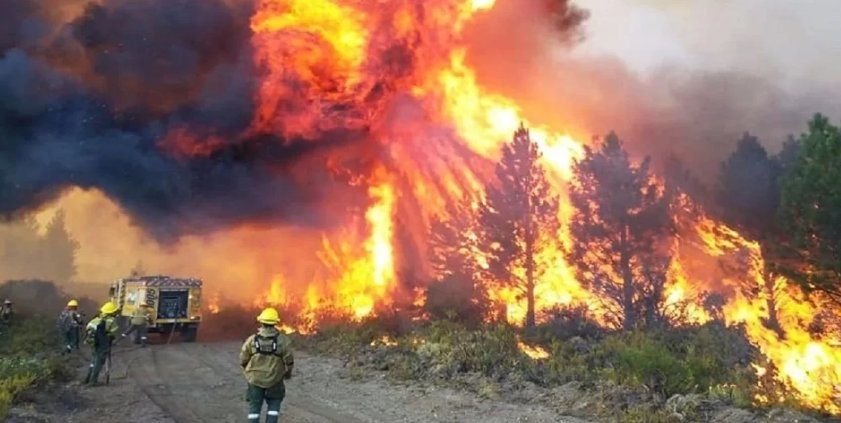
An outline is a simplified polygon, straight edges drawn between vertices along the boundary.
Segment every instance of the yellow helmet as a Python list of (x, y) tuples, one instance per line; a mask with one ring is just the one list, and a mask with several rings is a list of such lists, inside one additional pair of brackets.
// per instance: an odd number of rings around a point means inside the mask
[(257, 318), (257, 321), (264, 324), (275, 325), (279, 322), (279, 316), (277, 310), (270, 307), (263, 310)]
[(118, 309), (117, 305), (111, 301), (107, 301), (100, 309), (100, 312), (104, 314), (111, 314), (115, 313)]
[(76, 299), (72, 299), (67, 303), (67, 307), (78, 307), (78, 302)]

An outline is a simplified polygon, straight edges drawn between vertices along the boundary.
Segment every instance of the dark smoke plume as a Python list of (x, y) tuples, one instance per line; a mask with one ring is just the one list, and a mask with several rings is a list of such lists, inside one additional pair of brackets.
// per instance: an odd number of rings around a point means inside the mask
[[(143, 226), (159, 239), (205, 231), (243, 221), (276, 218), (295, 223), (318, 224), (318, 217), (306, 206), (317, 200), (318, 190), (301, 191), (289, 178), (283, 177), (284, 167), (323, 143), (236, 139), (251, 121), (254, 78), (248, 27), (251, 6), (231, 6), (219, 0), (114, 0), (86, 6), (80, 15), (64, 23), (46, 13), (53, 6), (49, 1), (9, 0), (0, 6), (0, 213), (7, 216), (39, 206), (70, 186), (100, 189), (119, 203)], [(188, 155), (169, 154), (159, 143), (179, 128), (214, 140), (218, 145), (206, 154)]]

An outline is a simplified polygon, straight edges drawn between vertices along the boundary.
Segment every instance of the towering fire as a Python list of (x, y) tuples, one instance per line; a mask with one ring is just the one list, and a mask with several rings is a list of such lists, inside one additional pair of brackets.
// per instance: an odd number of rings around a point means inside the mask
[[(387, 309), (415, 307), (424, 300), (415, 283), (428, 277), (426, 240), (431, 220), (457, 201), (480, 202), (502, 147), (521, 124), (529, 127), (561, 203), (559, 233), (543, 234), (535, 254), (542, 270), (535, 286), (537, 317), (557, 306), (587, 306), (595, 319), (608, 326), (597, 297), (576, 280), (562, 248), (571, 242), (565, 223), (571, 219), (566, 193), (575, 160), (584, 153), (583, 133), (576, 122), (536, 121), (553, 110), (539, 110), (487, 88), (472, 60), (467, 31), (478, 20), (514, 3), (547, 20), (570, 22), (567, 0), (264, 0), (140, 1), (112, 3), (106, 0), (41, 18), (55, 26), (54, 31), (21, 30), (13, 33), (43, 32), (45, 37), (74, 37), (69, 40), (37, 40), (8, 52), (0, 42), (0, 94), (12, 93), (0, 106), (0, 118), (33, 125), (9, 134), (0, 147), (0, 160), (11, 169), (1, 177), (0, 211), (9, 212), (40, 204), (68, 186), (98, 187), (159, 240), (233, 227), (219, 264), (202, 259), (215, 274), (202, 276), (211, 283), (260, 279), (261, 294), (254, 303), (281, 305), (299, 331), (313, 330), (326, 315), (359, 321)], [(841, 335), (814, 336), (808, 329), (809, 320), (824, 304), (806, 298), (783, 278), (768, 281), (758, 244), (699, 213), (680, 213), (665, 307), (683, 305), (683, 323), (703, 323), (713, 318), (701, 304), (702, 292), (721, 294), (726, 300), (721, 312), (728, 324), (743, 324), (752, 341), (766, 356), (769, 363), (755, 363), (759, 372), (770, 371), (790, 390), (756, 400), (775, 402), (788, 395), (815, 409), (841, 415)], [(507, 320), (518, 325), (527, 311), (520, 295), (509, 288), (490, 286), (488, 296), (504, 308)], [(150, 16), (152, 30), (139, 41), (130, 16)], [(281, 260), (270, 252), (282, 248), (290, 257), (282, 272), (264, 270), (263, 263)], [(196, 26), (150, 43), (145, 37), (172, 30), (172, 21)], [(255, 233), (279, 221), (287, 225), (263, 238)], [(169, 60), (147, 60), (146, 48), (164, 49), (156, 55)], [(500, 27), (498, 31), (516, 36), (530, 28)], [(544, 358), (545, 351), (521, 344), (527, 354)], [(73, 157), (62, 164), (52, 160), (57, 152)], [(245, 258), (229, 259), (234, 250), (249, 250)], [(218, 297), (211, 296), (212, 311), (219, 311)], [(201, 238), (191, 250), (205, 253)], [(554, 28), (558, 23), (521, 22)], [(22, 82), (9, 89), (5, 79)]]
[[(281, 134), (285, 137), (315, 138), (334, 129), (355, 130), (384, 148), (378, 164), (364, 180), (368, 185), (368, 206), (364, 212), (366, 237), (355, 246), (345, 244), (338, 250), (355, 258), (345, 261), (329, 242), (321, 253), (329, 267), (335, 267), (334, 280), (319, 280), (318, 302), (305, 307), (311, 325), (319, 307), (337, 307), (358, 320), (394, 303), (399, 291), (408, 292), (397, 280), (396, 228), (415, 234), (415, 245), (422, 250), (422, 237), (431, 215), (442, 213), (447, 202), (464, 197), (482, 199), (482, 182), (490, 176), (488, 162), (498, 158), (500, 147), (521, 123), (530, 128), (563, 203), (574, 160), (582, 155), (584, 145), (569, 135), (557, 121), (545, 126), (528, 121), (515, 101), (482, 88), (466, 59), (466, 47), (459, 33), (473, 16), (494, 8), (494, 0), (439, 0), (421, 3), (390, 1), (375, 4), (346, 0), (262, 0), (251, 22), (256, 61), (265, 71), (258, 92), (258, 112), (250, 130)], [(841, 351), (837, 347), (838, 340), (813, 339), (798, 316), (812, 312), (815, 308), (781, 280), (777, 282), (787, 301), (779, 313), (784, 335), (767, 328), (768, 306), (762, 295), (746, 296), (745, 284), (763, 285), (759, 247), (730, 229), (704, 218), (685, 218), (683, 234), (675, 250), (678, 257), (669, 272), (666, 307), (688, 302), (683, 318), (686, 323), (702, 323), (712, 318), (700, 304), (702, 291), (726, 293), (725, 318), (729, 324), (744, 324), (751, 339), (777, 368), (780, 380), (805, 404), (837, 414), (841, 372)], [(558, 244), (546, 242), (537, 257), (550, 264), (548, 273), (539, 275), (536, 290), (538, 312), (562, 305), (599, 303), (573, 277)], [(714, 284), (693, 275), (681, 262), (702, 256), (709, 263), (738, 256), (748, 258), (742, 271)], [(505, 287), (491, 289), (490, 298), (505, 305), (509, 322), (521, 323), (526, 308), (517, 292)], [(554, 236), (570, 242), (564, 230)], [(568, 220), (568, 211), (562, 208), (561, 222)], [(774, 401), (780, 398), (757, 398), (761, 401)]]

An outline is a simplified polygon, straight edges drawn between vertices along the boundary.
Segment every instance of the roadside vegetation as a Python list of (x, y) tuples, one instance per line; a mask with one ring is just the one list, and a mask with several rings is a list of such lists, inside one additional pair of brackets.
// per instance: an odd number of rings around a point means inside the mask
[[(4, 420), (14, 400), (26, 391), (45, 386), (50, 383), (70, 380), (74, 374), (74, 365), (68, 358), (61, 355), (61, 347), (54, 320), (68, 299), (63, 292), (50, 282), (40, 281), (10, 281), (0, 285), (0, 298), (16, 299), (15, 314), (10, 323), (0, 323), (0, 420)], [(82, 300), (82, 305), (89, 309), (92, 303), (88, 300)], [(37, 298), (37, 301), (30, 301), (31, 298)]]
[(23, 392), (52, 382), (69, 380), (73, 375), (73, 368), (68, 359), (60, 355), (60, 348), (53, 321), (42, 317), (17, 316), (11, 323), (0, 328), (3, 341), (0, 345), (0, 420), (4, 419), (15, 398)]
[[(558, 317), (528, 330), (501, 324), (477, 328), (446, 320), (437, 320), (409, 329), (396, 327), (394, 316), (386, 316), (356, 324), (340, 323), (324, 328), (314, 335), (296, 337), (298, 347), (314, 352), (344, 358), (350, 376), (362, 378), (371, 371), (382, 371), (397, 382), (411, 381), (472, 391), (487, 399), (544, 404), (563, 414), (584, 417), (599, 416), (621, 422), (710, 421), (718, 413), (731, 409), (753, 409), (753, 397), (764, 394), (761, 389), (776, 389), (772, 381), (759, 382), (751, 363), (763, 363), (762, 355), (750, 345), (741, 329), (715, 323), (680, 329), (633, 331), (605, 331), (565, 316)], [(775, 412), (801, 416), (795, 410)]]

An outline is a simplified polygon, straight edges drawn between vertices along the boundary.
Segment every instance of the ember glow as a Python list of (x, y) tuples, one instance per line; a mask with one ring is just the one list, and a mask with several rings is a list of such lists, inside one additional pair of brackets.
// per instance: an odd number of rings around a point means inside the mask
[(525, 354), (531, 358), (536, 360), (540, 360), (544, 359), (549, 358), (550, 354), (545, 349), (540, 346), (531, 346), (519, 340), (518, 344), (518, 348)]

